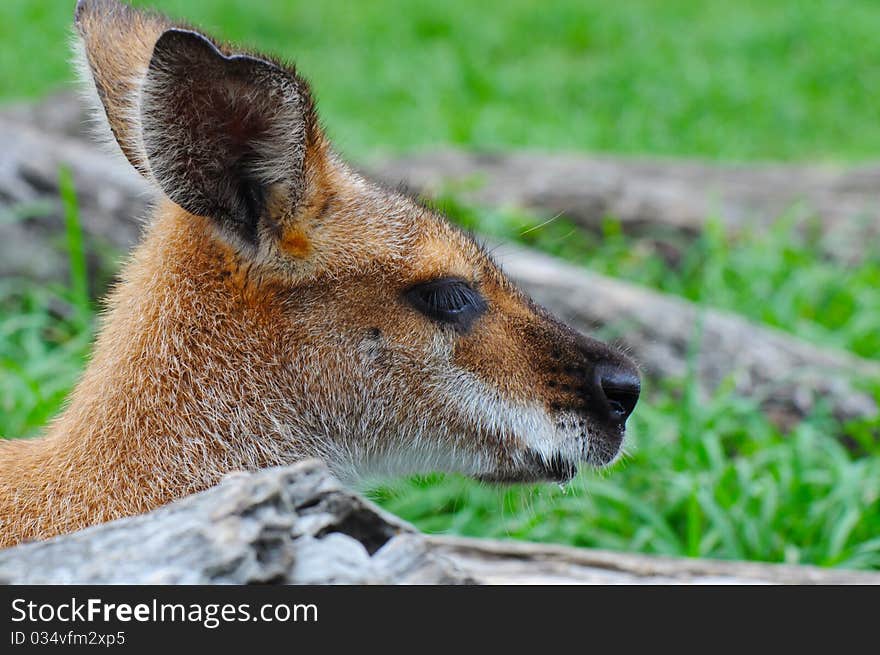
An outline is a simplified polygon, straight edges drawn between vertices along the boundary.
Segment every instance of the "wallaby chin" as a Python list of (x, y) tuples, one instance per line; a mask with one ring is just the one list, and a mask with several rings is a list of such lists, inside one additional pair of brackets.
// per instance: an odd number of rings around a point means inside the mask
[(130, 164), (165, 196), (110, 297), (91, 361), (65, 410), (41, 439), (0, 443), (0, 545), (43, 538), (121, 516), (142, 512), (216, 483), (226, 473), (320, 457), (344, 480), (435, 471), (459, 472), (484, 480), (511, 482), (571, 479), (581, 465), (605, 465), (620, 452), (626, 420), (639, 398), (639, 377), (634, 364), (616, 349), (571, 330), (521, 293), (470, 236), (412, 199), (365, 181), (337, 157), (320, 128), (309, 86), (296, 71), (264, 56), (240, 53), (199, 32), (111, 0), (79, 0), (74, 20), (88, 80), (97, 92), (107, 130)]

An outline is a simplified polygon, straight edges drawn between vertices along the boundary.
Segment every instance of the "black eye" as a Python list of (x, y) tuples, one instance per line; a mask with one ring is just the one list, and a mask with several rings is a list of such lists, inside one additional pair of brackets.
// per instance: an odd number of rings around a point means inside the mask
[(458, 330), (466, 332), (480, 315), (485, 312), (487, 306), (483, 297), (466, 282), (456, 278), (444, 278), (414, 285), (405, 292), (406, 299), (418, 310), (433, 320), (453, 325)]

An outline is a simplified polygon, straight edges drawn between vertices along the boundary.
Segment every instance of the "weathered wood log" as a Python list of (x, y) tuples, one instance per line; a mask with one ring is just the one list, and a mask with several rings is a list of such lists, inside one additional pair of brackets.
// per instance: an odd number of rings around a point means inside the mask
[(645, 583), (684, 584), (880, 584), (879, 573), (749, 563), (672, 558), (517, 542), (503, 542), (425, 535), (355, 494), (342, 488), (321, 463), (312, 460), (285, 467), (233, 475), (216, 487), (140, 516), (126, 518), (68, 535), (0, 551), (0, 582), (7, 584), (139, 584), (295, 583), (314, 584), (382, 583), (387, 584), (622, 584)]
[[(699, 316), (703, 315), (703, 333), (696, 373), (700, 388), (708, 394), (728, 375), (733, 376), (737, 392), (760, 400), (767, 410), (783, 423), (800, 417), (824, 401), (841, 420), (877, 415), (878, 407), (870, 395), (859, 390), (854, 381), (880, 379), (880, 365), (832, 350), (819, 348), (776, 330), (757, 326), (735, 315), (712, 310), (702, 311), (692, 303), (601, 276), (553, 259), (509, 246), (499, 252), (503, 264), (531, 295), (582, 330), (616, 338), (640, 361), (648, 374), (657, 378), (683, 378), (688, 374), (686, 353), (695, 336)], [(63, 231), (56, 173), (62, 164), (71, 170), (78, 191), (82, 224), (92, 241), (105, 241), (124, 251), (138, 238), (137, 219), (145, 214), (150, 197), (146, 186), (127, 164), (77, 140), (40, 133), (28, 127), (0, 122), (0, 137), (7, 146), (0, 153), (0, 207), (38, 203), (46, 207), (22, 222), (0, 221), (0, 274), (31, 274), (53, 279), (65, 276), (67, 263), (48, 246)]]
[(24, 125), (44, 134), (52, 134), (87, 141), (91, 139), (93, 128), (92, 117), (89, 113), (88, 100), (69, 86), (48, 95), (38, 101), (18, 101), (0, 105), (0, 121)]
[(208, 584), (287, 583), (320, 584), (460, 583), (473, 581), (443, 557), (436, 557), (422, 545), (414, 528), (342, 487), (319, 461), (309, 460), (284, 468), (233, 474), (216, 487), (185, 498), (146, 514), (122, 519), (43, 542), (35, 542), (0, 551), (0, 581), (4, 584), (97, 584), (118, 583), (141, 584)]
[(121, 157), (105, 153), (91, 143), (44, 132), (13, 122), (0, 120), (0, 221), (0, 275), (19, 275), (46, 280), (65, 279), (67, 262), (54, 247), (64, 233), (64, 215), (59, 189), (59, 173), (62, 166), (71, 172), (76, 193), (80, 220), (88, 240), (87, 250), (94, 255), (102, 242), (118, 249), (126, 249), (137, 240), (139, 232), (138, 219), (145, 217), (151, 190)]
[(431, 552), (451, 560), (464, 574), (469, 574), (484, 584), (807, 584), (880, 584), (880, 574), (876, 573), (804, 566), (701, 559), (688, 559), (513, 541), (500, 541), (449, 536), (427, 536)]
[[(709, 218), (720, 220), (732, 233), (747, 228), (759, 230), (785, 216), (801, 227), (816, 223), (826, 236), (829, 254), (848, 259), (863, 255), (866, 244), (880, 237), (880, 163), (855, 166), (780, 164), (725, 164), (676, 159), (643, 159), (578, 154), (529, 152), (483, 153), (448, 150), (385, 158), (368, 163), (364, 169), (375, 178), (393, 185), (403, 182), (415, 191), (430, 196), (450, 187), (466, 202), (492, 207), (519, 206), (550, 216), (563, 215), (591, 230), (597, 230), (606, 216), (616, 217), (628, 233), (650, 239), (689, 239), (703, 230)], [(0, 118), (46, 133), (86, 139), (86, 112), (73, 91), (61, 91), (38, 103), (24, 103), (0, 108)]]
[(371, 175), (392, 185), (402, 181), (414, 191), (430, 197), (450, 188), (465, 202), (487, 207), (512, 206), (533, 210), (547, 216), (562, 215), (595, 232), (609, 215), (617, 219), (628, 233), (650, 238), (678, 237), (687, 240), (704, 230), (707, 220), (714, 217), (734, 234), (745, 228), (762, 229), (784, 216), (802, 228), (815, 223), (827, 237), (828, 253), (846, 259), (860, 256), (869, 240), (880, 236), (880, 163), (855, 167), (772, 164), (731, 165), (681, 160), (653, 160), (530, 152), (486, 154), (449, 150), (379, 160), (365, 166)]

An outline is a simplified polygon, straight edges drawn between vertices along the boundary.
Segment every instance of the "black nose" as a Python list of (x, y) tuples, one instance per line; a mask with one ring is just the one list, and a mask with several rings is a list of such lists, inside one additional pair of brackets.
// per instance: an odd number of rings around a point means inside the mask
[(617, 364), (600, 364), (596, 369), (598, 385), (605, 399), (610, 419), (613, 421), (623, 423), (630, 415), (636, 406), (640, 392), (640, 380), (637, 372), (630, 367)]

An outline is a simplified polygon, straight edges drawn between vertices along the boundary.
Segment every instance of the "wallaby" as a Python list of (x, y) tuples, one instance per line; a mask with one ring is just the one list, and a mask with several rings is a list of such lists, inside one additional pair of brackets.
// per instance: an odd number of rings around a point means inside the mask
[(128, 162), (164, 195), (109, 298), (91, 360), (63, 412), (40, 438), (0, 443), (0, 546), (44, 538), (150, 509), (217, 483), (224, 474), (321, 457), (342, 480), (433, 471), (455, 472), (495, 482), (569, 480), (581, 464), (604, 466), (617, 456), (640, 389), (636, 366), (615, 348), (582, 335), (557, 320), (513, 285), (483, 248), (433, 210), (399, 193), (367, 181), (337, 157), (321, 129), (308, 85), (293, 68), (261, 55), (247, 54), (156, 14), (139, 11), (113, 0), (79, 0), (74, 19), (85, 75), (97, 94), (102, 118)]

